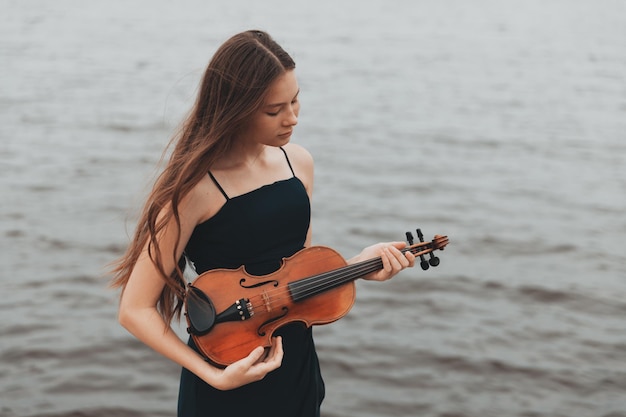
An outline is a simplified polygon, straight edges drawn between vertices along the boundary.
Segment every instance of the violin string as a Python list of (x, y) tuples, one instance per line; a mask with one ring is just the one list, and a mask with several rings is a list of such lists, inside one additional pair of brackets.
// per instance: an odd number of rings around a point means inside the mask
[[(289, 284), (275, 290), (271, 290), (262, 295), (255, 295), (249, 299), (253, 306), (263, 305), (267, 299), (272, 304), (279, 304), (283, 301), (301, 298), (307, 298), (311, 296), (344, 283), (365, 275), (370, 272), (376, 271), (381, 268), (373, 268), (367, 265), (364, 265), (359, 268), (352, 269), (349, 271), (345, 271), (329, 273), (324, 273), (303, 279), (298, 281), (311, 280), (311, 283), (304, 283), (302, 288), (289, 288)], [(261, 308), (262, 313), (271, 313), (267, 309)], [(255, 314), (259, 311), (255, 308)], [(379, 257), (379, 264), (381, 262)]]
[[(264, 298), (279, 302), (292, 297), (297, 298), (306, 298), (355, 279), (376, 271), (382, 268), (382, 259), (378, 257), (358, 263), (304, 278), (295, 281), (275, 290), (269, 290), (265, 294), (251, 297), (250, 300), (254, 306), (257, 298), (263, 300)], [(415, 254), (419, 253), (424, 254), (432, 251), (430, 242), (422, 242), (424, 243), (401, 249), (403, 253), (410, 251)], [(294, 284), (291, 290), (289, 287), (290, 284)]]
[[(308, 291), (312, 294), (317, 290), (318, 291), (323, 288), (329, 288), (338, 283), (347, 276), (361, 276), (367, 273), (360, 273), (360, 269), (356, 268), (349, 268), (355, 265), (350, 265), (347, 272), (344, 268), (332, 271), (329, 271), (298, 280), (297, 282), (301, 283), (301, 287), (294, 291), (289, 288), (289, 284), (293, 284), (293, 282), (276, 289), (267, 291), (264, 293), (250, 297), (249, 301), (256, 305), (256, 300), (263, 302), (267, 299), (271, 302), (279, 302), (292, 297), (293, 292), (298, 292), (294, 299)], [(375, 261), (371, 260), (366, 262)]]
[[(266, 299), (273, 303), (279, 303), (285, 299), (296, 298), (307, 298), (314, 295), (361, 277), (382, 268), (382, 258), (378, 257), (355, 264), (345, 266), (338, 269), (321, 273), (313, 276), (300, 279), (276, 289), (267, 291), (264, 293), (250, 297), (248, 300), (254, 307), (265, 304)], [(422, 242), (422, 243), (401, 249), (402, 254), (409, 251), (417, 255), (418, 253), (422, 255), (432, 251), (433, 247), (432, 242)], [(266, 312), (268, 309), (258, 309)], [(254, 313), (259, 315), (256, 308)], [(290, 284), (294, 284), (291, 289)]]
[[(330, 271), (295, 281), (291, 283), (293, 291), (294, 298), (306, 298), (312, 295), (323, 292), (325, 290), (361, 277), (382, 268), (382, 259), (379, 257), (348, 266), (332, 271)], [(422, 252), (427, 253), (419, 249), (430, 248), (430, 243), (421, 243), (423, 244), (401, 249), (403, 253), (410, 251), (416, 253)]]
[(350, 281), (381, 269), (382, 263), (382, 258), (377, 258), (362, 264), (357, 264), (352, 268), (339, 271), (335, 273), (325, 273), (303, 279), (293, 283), (293, 293), (294, 298), (306, 298), (322, 291)]
[[(278, 289), (268, 291), (261, 295), (254, 296), (249, 299), (252, 304), (256, 305), (257, 299), (263, 302), (266, 300), (273, 302), (279, 302), (286, 299), (292, 298), (306, 298), (352, 280), (381, 269), (383, 260), (379, 257), (341, 268), (297, 280), (289, 284), (294, 284), (300, 283), (299, 288), (294, 288), (290, 289), (288, 284)], [(410, 251), (416, 254), (420, 252), (427, 253), (423, 249), (431, 245), (424, 243), (402, 249), (402, 252)]]

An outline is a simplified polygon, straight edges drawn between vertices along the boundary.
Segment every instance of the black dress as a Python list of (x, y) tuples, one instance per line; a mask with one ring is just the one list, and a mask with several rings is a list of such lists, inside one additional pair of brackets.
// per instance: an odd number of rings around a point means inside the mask
[[(198, 273), (217, 268), (237, 268), (244, 264), (247, 272), (254, 275), (266, 275), (280, 268), (282, 259), (290, 256), (303, 248), (310, 222), (310, 202), (304, 186), (294, 173), (286, 153), (282, 148), (293, 176), (230, 199), (213, 176), (209, 174), (227, 200), (225, 204), (216, 215), (196, 227), (185, 249), (187, 256), (193, 263)], [(233, 390), (220, 391), (207, 384), (186, 369), (182, 369), (178, 405), (178, 417), (223, 417), (237, 415), (252, 415), (256, 417), (319, 417), (321, 403), (324, 397), (324, 385), (321, 375), (311, 329), (299, 323), (291, 323), (277, 330), (276, 334), (283, 337), (284, 358), (281, 367), (267, 375), (264, 379)], [(189, 345), (197, 350), (190, 338)]]

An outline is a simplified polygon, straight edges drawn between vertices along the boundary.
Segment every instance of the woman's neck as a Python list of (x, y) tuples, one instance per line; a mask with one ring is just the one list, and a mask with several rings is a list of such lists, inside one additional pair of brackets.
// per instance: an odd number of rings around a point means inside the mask
[(233, 147), (226, 155), (217, 162), (215, 168), (219, 170), (231, 170), (235, 169), (252, 170), (257, 165), (264, 160), (267, 148), (267, 145), (257, 144), (245, 146), (241, 145)]

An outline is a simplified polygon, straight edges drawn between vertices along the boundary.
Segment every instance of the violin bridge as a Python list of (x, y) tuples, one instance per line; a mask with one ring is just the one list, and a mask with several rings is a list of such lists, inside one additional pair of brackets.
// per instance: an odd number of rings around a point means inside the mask
[(269, 295), (265, 292), (263, 292), (262, 296), (266, 309), (268, 313), (271, 312), (271, 303)]

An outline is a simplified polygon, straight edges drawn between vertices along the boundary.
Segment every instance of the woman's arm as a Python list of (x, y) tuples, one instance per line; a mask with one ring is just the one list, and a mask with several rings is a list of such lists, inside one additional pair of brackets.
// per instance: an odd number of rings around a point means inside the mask
[[(122, 326), (141, 341), (156, 351), (192, 372), (209, 384), (220, 390), (232, 389), (262, 379), (267, 373), (281, 366), (283, 352), (280, 338), (275, 339), (268, 355), (263, 358), (264, 350), (261, 346), (252, 351), (249, 356), (223, 369), (215, 367), (206, 362), (204, 358), (184, 343), (164, 320), (157, 310), (157, 302), (165, 283), (145, 248), (143, 253), (138, 260), (122, 293), (119, 309), (119, 320)], [(178, 245), (177, 260), (180, 256), (197, 222), (202, 216), (203, 211), (201, 201), (206, 202), (206, 196), (199, 186), (184, 199), (179, 208), (181, 224), (181, 232)], [(177, 228), (173, 218), (158, 237), (161, 254), (166, 272), (174, 271), (175, 262), (171, 255), (177, 240)]]

